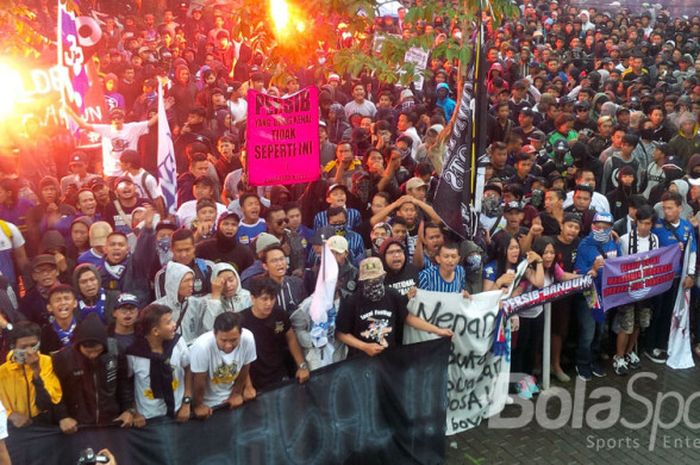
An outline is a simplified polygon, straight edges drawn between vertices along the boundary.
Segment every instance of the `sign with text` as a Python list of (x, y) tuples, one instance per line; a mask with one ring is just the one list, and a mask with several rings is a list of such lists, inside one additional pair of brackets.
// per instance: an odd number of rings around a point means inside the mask
[(571, 280), (554, 283), (541, 289), (537, 289), (503, 300), (503, 310), (508, 314), (513, 314), (540, 305), (558, 300), (584, 291), (593, 287), (593, 277), (586, 275)]
[[(505, 355), (495, 356), (491, 350), (498, 312), (498, 303), (502, 296), (502, 291), (484, 292), (472, 295), (469, 299), (464, 299), (460, 293), (441, 293), (418, 290), (416, 297), (409, 302), (409, 311), (437, 326), (450, 328), (454, 332), (448, 364), (447, 394), (448, 402), (446, 425), (446, 435), (452, 435), (480, 425), (482, 420), (498, 413), (504, 408), (507, 397), (510, 367), (509, 344)], [(408, 343), (428, 340), (436, 336), (406, 326), (404, 330), (404, 342)]]
[(145, 428), (86, 428), (73, 435), (60, 434), (59, 429), (34, 426), (10, 430), (7, 442), (13, 464), (28, 465), (65, 465), (77, 463), (80, 451), (90, 446), (95, 452), (108, 447), (120, 464), (195, 465), (257, 465), (420, 464), (429, 465), (445, 463), (445, 392), (449, 341), (443, 339), (389, 350), (374, 358), (360, 357), (314, 371), (307, 383), (301, 386), (294, 380), (268, 391), (259, 393), (258, 398), (233, 411), (218, 411), (205, 422), (193, 420), (180, 425), (169, 419), (150, 420)]
[(285, 185), (315, 181), (320, 177), (319, 136), (319, 119), (318, 90), (314, 87), (308, 87), (290, 96), (282, 98), (269, 96), (251, 89), (247, 93), (248, 110), (247, 133), (247, 166), (249, 185), (260, 186), (281, 184)]
[(680, 273), (681, 257), (681, 251), (677, 244), (649, 251), (605, 260), (602, 278), (602, 292), (601, 296), (605, 310), (622, 305), (643, 300), (662, 293), (671, 288), (674, 278)]

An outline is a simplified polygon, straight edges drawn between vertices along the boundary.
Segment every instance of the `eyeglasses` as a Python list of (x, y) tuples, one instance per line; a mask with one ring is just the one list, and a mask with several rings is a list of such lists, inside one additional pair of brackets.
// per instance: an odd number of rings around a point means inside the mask
[(282, 226), (284, 224), (288, 223), (288, 219), (285, 218), (285, 219), (278, 220), (276, 223), (277, 226)]

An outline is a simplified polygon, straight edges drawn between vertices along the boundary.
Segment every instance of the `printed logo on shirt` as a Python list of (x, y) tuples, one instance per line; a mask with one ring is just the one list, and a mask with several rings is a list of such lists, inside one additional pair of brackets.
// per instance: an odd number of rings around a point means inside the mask
[(121, 152), (127, 149), (128, 147), (128, 141), (124, 139), (118, 138), (113, 138), (112, 140), (111, 138), (112, 150), (114, 152)]
[(278, 321), (276, 322), (275, 323), (275, 328), (274, 330), (275, 334), (280, 334), (284, 332), (284, 322), (282, 321)]
[(361, 336), (367, 339), (374, 341), (383, 347), (388, 347), (388, 343), (386, 340), (386, 336), (392, 332), (393, 328), (389, 326), (389, 320), (369, 318), (370, 324), (367, 330), (361, 332)]
[[(155, 400), (155, 396), (152, 390), (153, 389), (148, 388), (143, 391), (143, 396), (147, 399), (151, 400)], [(173, 379), (172, 384), (172, 390), (174, 393), (177, 389), (179, 385), (179, 381), (177, 379)]]
[(234, 362), (229, 365), (223, 362), (215, 371), (212, 378), (212, 384), (228, 384), (233, 383), (236, 379), (238, 375), (238, 365)]

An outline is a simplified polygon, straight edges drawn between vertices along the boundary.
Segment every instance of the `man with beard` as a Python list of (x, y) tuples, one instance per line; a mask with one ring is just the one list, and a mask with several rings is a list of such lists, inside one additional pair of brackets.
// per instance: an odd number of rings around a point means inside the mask
[(227, 262), (235, 265), (236, 269), (242, 271), (252, 265), (254, 261), (253, 251), (250, 248), (239, 243), (236, 237), (240, 220), (239, 216), (236, 213), (228, 212), (220, 215), (217, 225), (215, 237), (199, 243), (196, 248), (196, 256), (202, 259), (211, 261), (215, 263), (222, 262)]
[(385, 282), (387, 286), (396, 290), (403, 296), (413, 297), (418, 284), (418, 268), (407, 260), (406, 249), (404, 245), (399, 241), (392, 238), (387, 238), (380, 248), (379, 255), (383, 262), (386, 271)]
[(349, 347), (348, 357), (357, 357), (362, 352), (371, 357), (378, 355), (388, 348), (400, 345), (399, 333), (405, 323), (417, 329), (433, 333), (441, 337), (450, 337), (454, 334), (450, 329), (437, 327), (407, 311), (407, 299), (394, 289), (385, 285), (385, 273), (381, 260), (376, 257), (370, 257), (360, 262), (359, 273), (360, 290), (341, 301), (336, 321), (336, 337)]

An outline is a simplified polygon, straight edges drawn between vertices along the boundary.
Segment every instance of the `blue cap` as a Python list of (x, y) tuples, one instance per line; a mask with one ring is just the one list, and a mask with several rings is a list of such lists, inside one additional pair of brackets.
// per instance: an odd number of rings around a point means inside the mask
[(605, 212), (600, 212), (596, 213), (591, 223), (602, 222), (608, 223), (613, 225), (614, 221), (613, 216), (609, 213)]
[(127, 293), (123, 293), (119, 295), (116, 303), (115, 308), (119, 308), (125, 306), (130, 306), (139, 307), (139, 303), (138, 299), (135, 295)]

